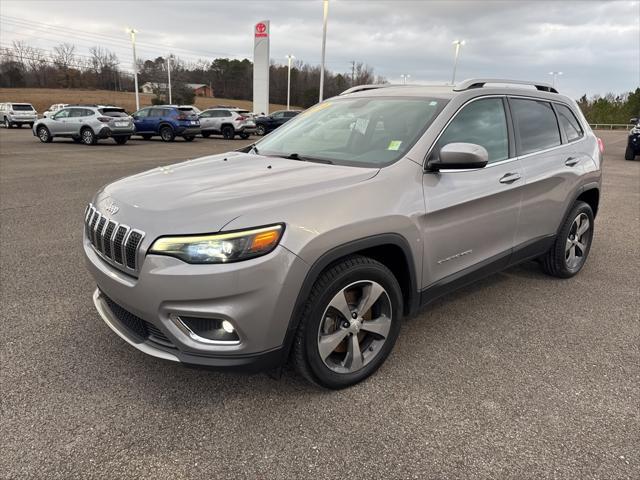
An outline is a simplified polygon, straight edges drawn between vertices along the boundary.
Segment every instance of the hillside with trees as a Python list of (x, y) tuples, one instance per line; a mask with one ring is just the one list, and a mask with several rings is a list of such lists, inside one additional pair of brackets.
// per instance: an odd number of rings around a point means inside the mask
[[(78, 53), (75, 46), (69, 43), (62, 43), (48, 51), (30, 46), (24, 42), (13, 42), (12, 46), (0, 48), (0, 87), (11, 88), (29, 88), (92, 89), (119, 92), (134, 92), (133, 74), (123, 69), (122, 64), (115, 53), (101, 46), (95, 46), (89, 49), (89, 56)], [(202, 59), (196, 62), (189, 62), (174, 57), (171, 62), (172, 92), (176, 93), (176, 101), (192, 98), (184, 86), (187, 82), (210, 85), (216, 98), (252, 100), (252, 81), (253, 65), (249, 59), (216, 58), (211, 60)], [(633, 92), (589, 97), (583, 95), (578, 102), (589, 123), (627, 123), (630, 117), (640, 117), (640, 87)], [(316, 103), (318, 99), (320, 68), (297, 60), (292, 66), (291, 77), (291, 104), (306, 108)], [(371, 67), (362, 63), (355, 63), (351, 72), (337, 73), (325, 70), (325, 98), (333, 96), (354, 85), (387, 82), (384, 78), (376, 75)], [(154, 59), (138, 59), (139, 86), (146, 82), (167, 83), (167, 60), (161, 56)], [(286, 104), (287, 65), (272, 63), (270, 70), (270, 101), (276, 104)], [(156, 95), (158, 102), (166, 102), (166, 93), (157, 90)]]

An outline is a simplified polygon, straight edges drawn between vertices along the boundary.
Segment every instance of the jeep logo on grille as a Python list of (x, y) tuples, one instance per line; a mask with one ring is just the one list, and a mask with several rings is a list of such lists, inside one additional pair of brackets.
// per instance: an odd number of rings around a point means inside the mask
[(116, 214), (119, 210), (119, 207), (114, 203), (112, 202), (107, 205), (105, 205), (105, 211), (112, 215)]

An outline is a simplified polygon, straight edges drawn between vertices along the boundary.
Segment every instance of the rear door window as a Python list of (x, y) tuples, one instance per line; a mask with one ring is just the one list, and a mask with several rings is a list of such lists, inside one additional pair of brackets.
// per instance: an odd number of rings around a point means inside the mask
[(488, 151), (489, 163), (504, 160), (509, 157), (509, 140), (506, 117), (502, 98), (488, 98), (471, 102), (460, 111), (446, 128), (435, 145), (432, 156), (436, 159), (441, 148), (450, 143), (470, 143), (483, 146)]
[(524, 155), (557, 146), (561, 144), (560, 132), (556, 116), (549, 102), (515, 98), (510, 99), (510, 105), (520, 143), (520, 149), (519, 154)]
[(564, 105), (555, 104), (559, 120), (562, 127), (569, 142), (576, 140), (584, 136), (584, 132), (579, 122), (571, 109)]

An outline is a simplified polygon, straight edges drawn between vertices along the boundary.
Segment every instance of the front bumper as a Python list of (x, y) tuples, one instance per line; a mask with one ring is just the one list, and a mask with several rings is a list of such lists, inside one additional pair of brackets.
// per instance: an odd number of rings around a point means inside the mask
[[(156, 357), (188, 364), (224, 368), (238, 368), (248, 370), (268, 370), (284, 362), (286, 349), (283, 343), (298, 292), (307, 271), (305, 263), (283, 247), (278, 247), (268, 255), (242, 262), (219, 265), (190, 265), (171, 257), (147, 254), (137, 279), (110, 266), (99, 257), (85, 237), (84, 249), (88, 267), (98, 286), (94, 296), (94, 303), (100, 315), (108, 326), (128, 343), (143, 352)], [(240, 339), (236, 344), (204, 344), (194, 340), (181, 328), (178, 320), (180, 316), (222, 319), (231, 321)], [(149, 324), (152, 331), (158, 331), (161, 338), (168, 339), (168, 343), (157, 342), (153, 335), (145, 338), (132, 329), (128, 319), (122, 319), (122, 310)]]

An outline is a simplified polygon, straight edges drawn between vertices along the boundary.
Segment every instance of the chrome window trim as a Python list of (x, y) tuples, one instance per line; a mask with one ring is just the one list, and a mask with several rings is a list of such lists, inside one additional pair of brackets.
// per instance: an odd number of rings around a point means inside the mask
[[(425, 157), (422, 170), (427, 171), (427, 162), (434, 148), (438, 141), (450, 124), (466, 106), (473, 102), (480, 100), (494, 98), (499, 98), (503, 99), (507, 97), (507, 94), (492, 94), (488, 95), (483, 95), (471, 98), (460, 106), (441, 130), (429, 149)], [(446, 173), (451, 172), (462, 172), (478, 170), (480, 169), (441, 169), (437, 171)], [(516, 157), (511, 157), (495, 162), (489, 163), (483, 168), (487, 168), (496, 164), (515, 160), (519, 157), (515, 156)], [(505, 121), (508, 129), (508, 121), (507, 113), (505, 110)]]
[[(423, 170), (427, 172), (427, 161), (439, 139), (452, 121), (453, 121), (463, 108), (472, 102), (482, 99), (493, 98), (518, 98), (538, 101), (561, 105), (567, 107), (573, 114), (583, 130), (583, 135), (579, 138), (575, 140), (562, 143), (562, 135), (561, 138), (561, 144), (555, 146), (518, 156), (510, 157), (504, 160), (499, 161), (487, 164), (483, 169), (491, 168), (493, 166), (501, 165), (516, 160), (520, 160), (535, 155), (544, 153), (570, 145), (587, 139), (587, 131), (581, 121), (579, 116), (575, 114), (571, 106), (560, 100), (552, 100), (532, 95), (504, 93), (506, 94), (499, 94), (481, 95), (470, 99), (460, 106), (442, 129), (432, 144), (428, 151), (423, 164)], [(482, 169), (440, 169), (439, 172), (444, 173), (460, 173), (480, 170)], [(513, 122), (513, 127), (515, 130), (515, 122)]]

